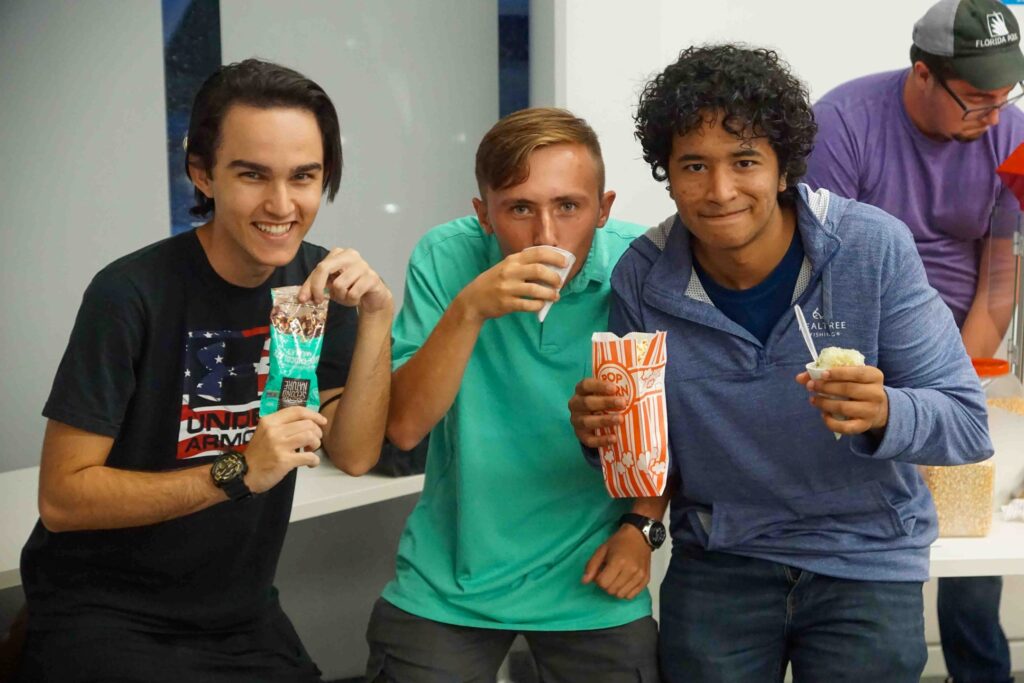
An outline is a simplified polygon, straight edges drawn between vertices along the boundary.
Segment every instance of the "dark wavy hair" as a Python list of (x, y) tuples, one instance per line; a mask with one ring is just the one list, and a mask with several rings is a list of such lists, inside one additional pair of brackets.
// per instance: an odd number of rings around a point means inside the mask
[(957, 73), (950, 58), (932, 54), (920, 49), (917, 45), (912, 45), (910, 49), (910, 59), (912, 67), (918, 61), (923, 62), (930, 72), (937, 78), (943, 81), (960, 78)]
[(806, 160), (812, 149), (817, 128), (806, 87), (791, 73), (787, 64), (773, 50), (728, 44), (689, 47), (681, 52), (677, 60), (644, 86), (635, 117), (635, 136), (642, 145), (644, 159), (651, 167), (653, 177), (660, 182), (667, 179), (673, 140), (676, 135), (684, 135), (699, 127), (712, 116), (716, 116), (724, 129), (740, 138), (765, 137), (778, 157), (780, 171), (786, 175), (787, 187), (779, 196), (780, 201), (792, 202), (795, 198), (795, 184), (807, 171)]
[[(191, 180), (191, 165), (198, 165), (210, 173), (215, 163), (215, 154), (220, 142), (222, 121), (228, 110), (235, 103), (264, 109), (281, 107), (308, 110), (316, 118), (322, 137), (324, 160), (323, 189), (331, 202), (339, 190), (343, 163), (338, 116), (334, 105), (321, 86), (292, 69), (273, 63), (256, 59), (249, 59), (221, 67), (204, 82), (197, 93), (193, 104), (186, 142), (185, 166), (186, 172)], [(189, 210), (192, 215), (202, 217), (214, 211), (214, 201), (195, 188), (195, 206)]]

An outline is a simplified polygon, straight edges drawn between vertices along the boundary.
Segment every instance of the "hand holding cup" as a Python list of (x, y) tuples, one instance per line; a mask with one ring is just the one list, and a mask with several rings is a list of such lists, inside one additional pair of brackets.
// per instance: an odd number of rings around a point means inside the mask
[(822, 419), (838, 439), (843, 434), (858, 434), (871, 430), (882, 430), (888, 422), (888, 399), (884, 386), (884, 375), (878, 368), (865, 365), (845, 365), (825, 367), (811, 363), (806, 366), (806, 372), (798, 375), (796, 381), (805, 386), (811, 394), (810, 402), (822, 412)]
[(528, 249), (512, 254), (479, 275), (462, 290), (456, 298), (456, 302), (468, 313), (467, 318), (481, 324), (488, 319), (501, 317), (510, 313), (521, 312), (540, 313), (545, 307), (558, 300), (564, 277), (558, 274), (561, 269), (568, 271), (572, 264), (558, 249), (550, 247)]

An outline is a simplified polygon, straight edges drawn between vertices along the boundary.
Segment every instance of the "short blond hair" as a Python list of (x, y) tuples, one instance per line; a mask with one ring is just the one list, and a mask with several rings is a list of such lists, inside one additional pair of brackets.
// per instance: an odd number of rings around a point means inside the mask
[(476, 152), (475, 173), (481, 196), (489, 189), (500, 190), (525, 182), (529, 175), (528, 157), (537, 149), (558, 144), (581, 144), (591, 153), (597, 168), (599, 195), (604, 193), (605, 171), (600, 145), (596, 134), (586, 121), (563, 109), (553, 108), (528, 108), (509, 114), (498, 121), (483, 138)]

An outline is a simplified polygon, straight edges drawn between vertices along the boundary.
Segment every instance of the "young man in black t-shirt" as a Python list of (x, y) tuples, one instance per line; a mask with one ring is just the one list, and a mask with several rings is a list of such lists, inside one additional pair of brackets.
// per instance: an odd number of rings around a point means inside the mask
[[(290, 69), (252, 59), (219, 69), (200, 89), (193, 108), (187, 149), (188, 173), (196, 188), (196, 216), (213, 215), (205, 225), (130, 254), (104, 268), (88, 287), (44, 412), (48, 419), (40, 475), (40, 519), (22, 553), (22, 575), (28, 602), (29, 632), (20, 675), (21, 681), (320, 681), (320, 675), (278, 604), (273, 579), (290, 512), (297, 466), (317, 466), (320, 446), (336, 465), (352, 475), (364, 474), (377, 460), (383, 437), (389, 396), (392, 293), (353, 249), (326, 250), (304, 242), (325, 193), (333, 200), (339, 186), (342, 162), (337, 114), (321, 87)], [(301, 299), (331, 300), (320, 366), (321, 412), (293, 406), (259, 419), (259, 399), (267, 376), (270, 288), (302, 284)]]

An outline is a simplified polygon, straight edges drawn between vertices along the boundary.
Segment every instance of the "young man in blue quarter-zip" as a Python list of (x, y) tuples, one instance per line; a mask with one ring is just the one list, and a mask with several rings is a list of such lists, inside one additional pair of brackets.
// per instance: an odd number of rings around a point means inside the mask
[[(645, 88), (637, 115), (637, 133), (656, 179), (666, 181), (677, 212), (631, 245), (613, 272), (610, 329), (615, 332), (668, 330), (666, 385), (673, 474), (679, 482), (672, 500), (673, 557), (661, 594), (661, 669), (667, 681), (781, 681), (788, 665), (797, 681), (918, 681), (926, 660), (921, 583), (928, 578), (929, 546), (937, 534), (935, 510), (915, 465), (965, 463), (990, 457), (984, 398), (948, 308), (929, 285), (906, 226), (880, 210), (800, 185), (816, 129), (805, 89), (772, 51), (723, 45), (688, 49)], [(607, 386), (585, 379), (569, 404), (577, 436), (587, 447), (601, 444), (595, 428), (617, 424)], [(854, 347), (865, 355), (866, 366), (831, 369), (821, 380), (811, 381), (803, 367), (810, 360), (795, 321), (794, 304), (803, 310), (818, 346)]]

